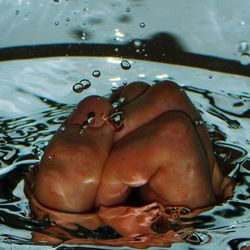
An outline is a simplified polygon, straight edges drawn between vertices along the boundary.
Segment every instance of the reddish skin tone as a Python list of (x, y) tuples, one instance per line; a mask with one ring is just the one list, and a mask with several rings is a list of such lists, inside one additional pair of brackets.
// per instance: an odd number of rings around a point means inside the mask
[[(144, 213), (148, 208), (139, 209), (142, 213), (135, 222), (131, 216), (137, 213), (135, 208), (129, 208), (123, 205), (134, 187), (139, 188), (140, 198), (145, 204), (152, 204), (156, 202), (162, 206), (184, 206), (193, 209), (202, 208), (216, 203), (218, 197), (229, 197), (232, 193), (232, 183), (228, 177), (224, 177), (215, 159), (207, 130), (204, 125), (194, 126), (194, 121), (200, 119), (200, 115), (185, 93), (174, 82), (164, 82), (151, 86), (145, 83), (133, 83), (121, 88), (107, 100), (96, 96), (89, 97), (81, 101), (66, 123), (64, 131), (57, 131), (46, 150), (37, 172), (30, 180), (31, 184), (28, 191), (30, 195), (51, 212), (43, 212), (50, 214), (59, 212), (63, 214), (93, 213), (94, 225), (110, 225), (124, 236), (130, 237), (150, 232), (148, 224), (142, 226), (137, 230), (134, 225), (141, 225), (145, 218)], [(124, 126), (122, 130), (118, 131), (107, 121), (107, 117), (114, 112), (110, 105), (121, 97), (126, 97), (127, 103), (120, 108), (124, 115)], [(95, 112), (95, 121), (87, 128), (83, 134), (79, 134), (82, 125), (87, 119), (89, 112)], [(40, 213), (35, 206), (31, 198), (31, 209), (38, 218)], [(158, 210), (153, 204), (150, 215), (153, 219)], [(91, 225), (84, 223), (86, 227), (93, 229)], [(119, 217), (126, 209), (125, 216)], [(99, 210), (97, 218), (94, 211)], [(55, 219), (61, 216), (51, 216)], [(119, 224), (115, 218), (120, 218)], [(70, 222), (64, 215), (65, 221)]]

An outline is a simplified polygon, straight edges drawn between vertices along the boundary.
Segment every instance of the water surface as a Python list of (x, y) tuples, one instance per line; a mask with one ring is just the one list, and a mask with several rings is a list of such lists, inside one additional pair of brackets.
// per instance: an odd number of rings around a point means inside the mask
[[(48, 142), (53, 134), (79, 101), (90, 94), (106, 95), (111, 89), (133, 81), (145, 81), (152, 84), (156, 82), (169, 79), (175, 81), (182, 86), (201, 113), (206, 122), (214, 144), (215, 152), (221, 164), (225, 165), (236, 179), (237, 183), (234, 196), (226, 202), (190, 220), (190, 233), (193, 237), (186, 237), (184, 243), (177, 243), (172, 245), (171, 249), (239, 249), (243, 246), (250, 245), (250, 217), (249, 213), (250, 203), (249, 195), (250, 169), (249, 155), (250, 143), (249, 131), (250, 127), (249, 119), (250, 115), (250, 77), (223, 73), (183, 66), (143, 61), (126, 58), (131, 67), (123, 68), (121, 62), (126, 59), (111, 57), (58, 57), (35, 59), (6, 61), (0, 63), (0, 198), (0, 249), (48, 249), (48, 246), (40, 246), (31, 241), (31, 232), (41, 230), (47, 226), (47, 221), (38, 221), (31, 219), (27, 200), (23, 192), (23, 176), (29, 168), (38, 163)], [(73, 92), (73, 86), (82, 79), (88, 79), (92, 85), (81, 93)], [(62, 245), (52, 249), (66, 249)], [(84, 249), (82, 245), (76, 248)], [(94, 245), (90, 248), (99, 248)]]

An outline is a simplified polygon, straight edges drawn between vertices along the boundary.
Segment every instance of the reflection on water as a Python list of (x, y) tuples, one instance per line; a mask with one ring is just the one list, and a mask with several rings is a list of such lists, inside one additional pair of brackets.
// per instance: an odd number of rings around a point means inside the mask
[[(21, 249), (29, 246), (35, 249), (48, 249), (48, 246), (44, 247), (39, 246), (30, 240), (32, 231), (42, 232), (42, 230), (48, 227), (50, 222), (46, 220), (38, 221), (31, 218), (27, 200), (23, 192), (23, 177), (28, 170), (40, 160), (44, 150), (53, 133), (70, 113), (79, 100), (91, 94), (105, 95), (122, 84), (133, 81), (144, 81), (152, 83), (166, 79), (172, 79), (181, 85), (201, 112), (210, 132), (213, 141), (215, 153), (220, 163), (224, 165), (237, 182), (234, 197), (227, 202), (199, 215), (181, 222), (190, 230), (182, 235), (184, 242), (173, 244), (171, 248), (178, 249), (191, 247), (193, 249), (239, 249), (250, 243), (249, 233), (250, 223), (249, 210), (250, 206), (249, 193), (249, 177), (250, 169), (249, 152), (250, 144), (249, 131), (250, 103), (249, 78), (186, 67), (135, 60), (124, 60), (117, 58), (91, 58), (69, 57), (67, 58), (57, 58), (8, 61), (0, 63), (0, 84), (1, 88), (0, 97), (0, 196), (0, 243), (7, 248), (11, 245)], [(77, 237), (94, 238), (116, 238), (120, 236), (110, 228), (104, 228), (92, 231), (83, 228), (71, 233)], [(76, 83), (81, 84), (80, 89), (73, 91)], [(60, 246), (55, 249), (64, 249), (67, 247)], [(181, 234), (181, 228), (175, 230)], [(90, 86), (85, 86), (87, 80)]]

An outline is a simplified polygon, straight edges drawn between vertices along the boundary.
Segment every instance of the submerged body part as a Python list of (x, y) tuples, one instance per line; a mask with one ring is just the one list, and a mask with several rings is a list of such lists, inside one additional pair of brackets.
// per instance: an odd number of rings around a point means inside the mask
[[(233, 184), (229, 177), (224, 176), (214, 156), (208, 133), (199, 113), (185, 93), (174, 82), (166, 81), (152, 85), (140, 82), (136, 82), (121, 87), (107, 99), (97, 96), (89, 96), (80, 102), (77, 108), (63, 125), (63, 129), (57, 131), (48, 146), (38, 167), (29, 174), (26, 179), (26, 193), (30, 200), (30, 206), (33, 216), (39, 219), (47, 217), (56, 225), (60, 227), (74, 229), (80, 226), (89, 230), (95, 230), (104, 226), (108, 226), (114, 229), (122, 238), (106, 241), (110, 245), (126, 245), (140, 247), (154, 245), (165, 245), (180, 238), (170, 230), (172, 226), (181, 216), (187, 216), (187, 211), (198, 211), (232, 195)], [(39, 233), (34, 234), (34, 240), (54, 243), (58, 243), (58, 239), (52, 237), (50, 231), (50, 236)], [(67, 243), (89, 243), (86, 239), (75, 238), (67, 235)], [(98, 244), (105, 244), (104, 240), (89, 241)], [(143, 243), (138, 243), (138, 236)], [(58, 236), (52, 226), (54, 234)]]

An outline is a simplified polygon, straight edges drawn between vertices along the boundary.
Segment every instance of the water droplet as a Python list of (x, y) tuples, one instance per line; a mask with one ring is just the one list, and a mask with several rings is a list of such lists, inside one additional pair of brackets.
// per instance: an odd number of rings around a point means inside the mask
[(62, 132), (66, 130), (65, 126), (63, 126), (60, 128), (60, 132), (61, 130)]
[(90, 81), (86, 79), (84, 79), (74, 85), (73, 87), (73, 91), (77, 93), (80, 93), (84, 90), (90, 87), (91, 85)]
[(47, 156), (48, 160), (52, 160), (53, 158), (53, 156), (51, 155), (49, 155)]
[(114, 127), (116, 131), (120, 131), (124, 126), (123, 121), (124, 120), (123, 113), (121, 112), (116, 112), (112, 114), (108, 119), (109, 123)]
[(240, 53), (244, 53), (248, 52), (250, 47), (248, 41), (241, 41), (239, 44), (238, 50)]
[(131, 64), (128, 62), (130, 61), (124, 60), (121, 62), (121, 67), (125, 70), (129, 70), (131, 68)]
[(83, 84), (79, 83), (76, 83), (73, 87), (73, 91), (77, 93), (81, 93), (84, 89), (84, 88)]
[(126, 9), (126, 12), (130, 12), (131, 10), (128, 6)]
[(137, 39), (133, 41), (133, 44), (135, 48), (139, 48), (142, 47), (142, 41), (138, 39)]
[(194, 126), (197, 127), (205, 123), (204, 122), (202, 119), (196, 119), (198, 120), (194, 120)]
[(95, 113), (94, 112), (90, 112), (89, 114), (88, 112), (87, 121), (88, 125), (90, 125), (94, 123), (95, 121)]
[(66, 18), (66, 21), (69, 22), (70, 22), (70, 18)]
[(54, 24), (57, 26), (58, 24), (59, 26), (59, 22), (57, 20)]
[(118, 102), (114, 102), (112, 105), (112, 107), (114, 110), (118, 110), (118, 109), (120, 105)]
[(94, 77), (100, 77), (101, 73), (99, 70), (95, 70), (95, 72), (94, 70), (92, 74), (93, 76)]
[(141, 28), (145, 28), (145, 26), (146, 26), (144, 22), (141, 22), (140, 25)]
[(126, 103), (127, 102), (126, 97), (121, 97), (118, 101), (118, 103), (122, 105)]
[(242, 65), (246, 65), (245, 66), (250, 64), (250, 54), (246, 53), (242, 53), (244, 54), (241, 54), (240, 58), (240, 62)]
[(213, 75), (210, 75), (208, 76), (210, 80), (211, 79), (213, 78)]
[(112, 91), (113, 93), (118, 91), (118, 87), (112, 87), (111, 89), (111, 93)]
[(88, 121), (84, 121), (80, 129), (79, 134), (82, 135), (88, 127), (89, 125)]
[(86, 32), (82, 32), (81, 35), (81, 39), (83, 40), (87, 39), (85, 38), (87, 37)]

